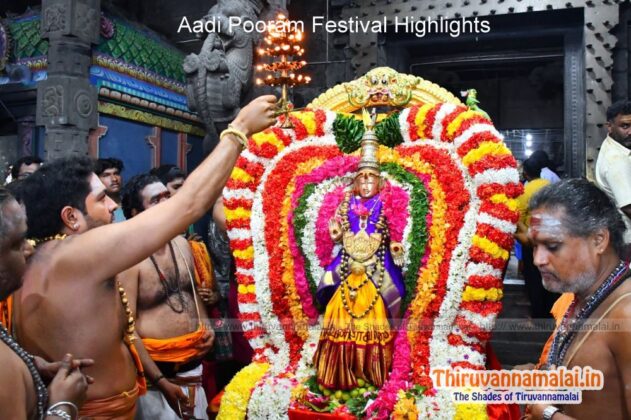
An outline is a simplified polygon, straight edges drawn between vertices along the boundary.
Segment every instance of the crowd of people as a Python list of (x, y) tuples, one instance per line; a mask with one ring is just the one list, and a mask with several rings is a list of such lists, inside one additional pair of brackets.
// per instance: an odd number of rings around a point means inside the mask
[[(188, 177), (178, 168), (169, 164), (122, 182), (123, 161), (115, 159), (66, 158), (44, 163), (36, 158), (23, 158), (12, 167), (9, 184), (0, 190), (0, 333), (0, 362), (5, 369), (0, 377), (0, 419), (39, 418), (149, 419), (208, 418), (208, 380), (216, 368), (204, 358), (216, 342), (209, 315), (217, 301), (208, 254), (189, 227), (212, 208), (218, 230), (224, 228), (219, 195), (248, 136), (274, 124), (275, 97), (266, 95), (253, 101), (241, 111), (214, 151)], [(522, 165), (526, 183), (523, 195), (517, 200), (521, 216), (515, 236), (521, 245), (527, 287), (534, 319), (553, 315), (557, 322), (538, 364), (519, 368), (550, 369), (560, 366), (589, 366), (604, 373), (603, 390), (584, 392), (581, 405), (529, 405), (524, 415), (530, 419), (631, 418), (631, 284), (627, 279), (631, 274), (625, 242), (631, 215), (631, 102), (615, 103), (608, 112), (608, 135), (601, 150), (596, 168), (597, 185), (583, 179), (559, 179), (546, 152), (534, 152)], [(607, 322), (608, 329), (580, 329), (584, 324)]]
[[(2, 375), (0, 418), (74, 418), (81, 416), (97, 419), (130, 419), (137, 410), (137, 397), (152, 398), (146, 391), (148, 385), (162, 394), (151, 409), (144, 418), (174, 418), (198, 416), (194, 405), (204, 397), (196, 389), (202, 375), (198, 360), (212, 347), (213, 331), (205, 325), (205, 305), (195, 286), (200, 279), (195, 259), (196, 251), (180, 235), (214, 205), (248, 136), (274, 123), (275, 96), (264, 96), (254, 100), (239, 113), (217, 147), (179, 186), (171, 199), (166, 186), (152, 177), (145, 186), (138, 182), (131, 183), (119, 197), (128, 220), (112, 223), (118, 205), (100, 178), (106, 178), (110, 192), (119, 193), (121, 184), (118, 165), (96, 167), (89, 158), (67, 158), (45, 163), (32, 174), (2, 190), (0, 265), (0, 298), (11, 297), (5, 324), (1, 331), (0, 363), (16, 375)], [(55, 375), (46, 387), (46, 375)], [(44, 361), (62, 361), (51, 364)]]

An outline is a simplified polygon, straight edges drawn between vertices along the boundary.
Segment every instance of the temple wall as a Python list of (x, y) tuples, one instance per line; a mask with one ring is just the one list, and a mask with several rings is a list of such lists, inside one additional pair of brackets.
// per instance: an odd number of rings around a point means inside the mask
[[(202, 159), (203, 126), (187, 106), (184, 88), (184, 74), (182, 68), (183, 53), (175, 48), (158, 35), (140, 24), (104, 13), (101, 19), (101, 31), (98, 44), (93, 47), (89, 81), (98, 93), (98, 125), (89, 132), (87, 153), (94, 157), (116, 157), (122, 159), (126, 167), (123, 175), (125, 179), (165, 163), (175, 164), (186, 170), (193, 170)], [(39, 36), (40, 15), (38, 9), (0, 23), (12, 38), (6, 71), (0, 73), (0, 97), (18, 118), (17, 130), (19, 139), (15, 147), (7, 140), (0, 141), (0, 158), (10, 162), (19, 156), (34, 154), (44, 158), (48, 155), (44, 139), (45, 127), (35, 127), (35, 92), (40, 83), (48, 79), (48, 64), (50, 51), (48, 42)]]

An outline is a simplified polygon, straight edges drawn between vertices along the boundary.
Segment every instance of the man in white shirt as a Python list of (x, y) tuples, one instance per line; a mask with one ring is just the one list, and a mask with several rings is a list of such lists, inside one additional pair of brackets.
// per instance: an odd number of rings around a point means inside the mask
[(631, 101), (623, 100), (615, 103), (607, 109), (607, 125), (608, 135), (601, 147), (596, 164), (596, 181), (599, 186), (615, 203), (617, 207), (624, 215), (623, 219), (626, 226), (626, 231), (624, 237), (625, 242), (631, 242)]
[(555, 167), (554, 166), (547, 153), (543, 150), (538, 150), (533, 152), (530, 159), (536, 162), (541, 168), (540, 174), (540, 178), (548, 181), (551, 183), (555, 183), (560, 181), (560, 178), (551, 168)]

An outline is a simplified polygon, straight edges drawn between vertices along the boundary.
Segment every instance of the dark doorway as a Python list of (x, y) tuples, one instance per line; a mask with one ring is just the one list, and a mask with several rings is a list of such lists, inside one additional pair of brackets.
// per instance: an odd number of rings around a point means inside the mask
[(567, 10), (484, 17), (490, 22), (491, 30), (488, 34), (463, 34), (455, 38), (445, 34), (435, 34), (423, 38), (402, 34), (386, 35), (381, 41), (384, 47), (387, 64), (400, 71), (420, 76), (447, 89), (458, 97), (467, 89), (476, 89), (480, 107), (488, 113), (517, 159), (523, 160), (536, 150), (545, 150), (555, 163), (557, 172), (570, 176), (584, 175), (584, 140), (584, 117), (585, 109), (584, 88), (584, 65), (581, 66), (583, 9)]

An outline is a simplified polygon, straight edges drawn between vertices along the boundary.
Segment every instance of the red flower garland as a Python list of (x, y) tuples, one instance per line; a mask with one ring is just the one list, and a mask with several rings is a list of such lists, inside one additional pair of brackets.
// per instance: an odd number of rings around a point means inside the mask
[[(456, 136), (450, 135), (448, 133), (448, 128), (451, 122), (452, 122), (462, 113), (467, 111), (467, 108), (463, 106), (457, 106), (453, 111), (443, 118), (440, 136), (440, 140), (444, 142), (452, 142)], [(444, 104), (440, 107), (447, 106), (447, 104)], [(427, 138), (434, 138), (431, 136)]]
[(479, 114), (474, 115), (476, 116), (469, 117), (464, 121), (461, 124), (458, 128), (452, 135), (452, 139), (456, 139), (463, 134), (463, 133), (474, 125), (479, 124), (485, 124), (490, 125), (490, 121), (486, 118)]
[(472, 136), (457, 149), (457, 152), (460, 157), (463, 157), (472, 150), (476, 149), (484, 142), (488, 142), (499, 143), (502, 141), (493, 135), (494, 134), (490, 131), (484, 131), (473, 134)]
[(514, 241), (513, 235), (504, 232), (488, 224), (480, 223), (477, 228), (476, 234), (481, 237), (485, 237), (493, 242), (497, 244), (501, 247), (507, 250), (512, 248)]
[(503, 270), (506, 263), (505, 259), (499, 258), (495, 258), (491, 256), (487, 253), (481, 249), (473, 245), (469, 252), (470, 258), (473, 262), (480, 263), (486, 263), (499, 270)]
[(514, 157), (511, 155), (487, 155), (478, 161), (470, 165), (468, 169), (469, 173), (472, 177), (479, 173), (489, 170), (494, 169), (502, 169), (508, 167), (513, 167), (517, 166)]
[(409, 135), (412, 141), (418, 140), (419, 136), (418, 132), (419, 128), (416, 124), (415, 121), (417, 115), (419, 111), (419, 107), (415, 107), (410, 110), (410, 111), (407, 116), (406, 121), (408, 123), (409, 127)]

